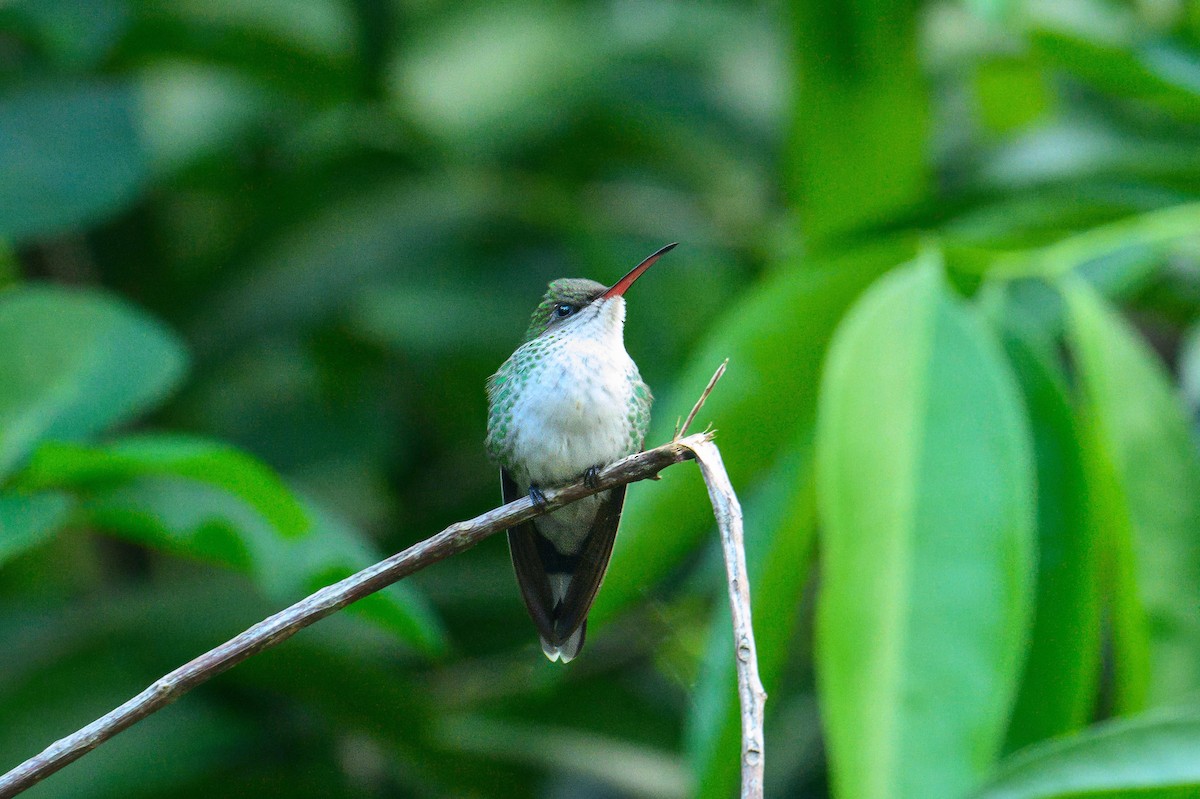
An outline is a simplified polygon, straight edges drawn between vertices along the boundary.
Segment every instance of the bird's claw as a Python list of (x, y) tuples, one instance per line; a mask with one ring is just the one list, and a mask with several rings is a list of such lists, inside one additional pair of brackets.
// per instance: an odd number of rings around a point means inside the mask
[(588, 488), (595, 489), (599, 487), (599, 478), (600, 466), (591, 466), (584, 472), (583, 481)]
[(542, 490), (537, 485), (530, 485), (529, 492), (530, 499), (534, 506), (540, 509), (544, 509), (548, 505), (548, 501)]

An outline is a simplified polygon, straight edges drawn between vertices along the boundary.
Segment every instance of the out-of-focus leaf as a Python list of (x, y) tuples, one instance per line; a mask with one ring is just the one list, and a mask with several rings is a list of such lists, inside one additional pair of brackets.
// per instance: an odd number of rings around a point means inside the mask
[[(1095, 225), (1081, 233), (1063, 238), (1049, 245), (1030, 251), (1004, 254), (987, 265), (988, 274), (999, 277), (1014, 278), (1025, 276), (1056, 278), (1078, 270), (1096, 282), (1107, 283), (1111, 281), (1111, 268), (1104, 268), (1114, 261), (1133, 256), (1135, 260), (1156, 262), (1182, 242), (1198, 240), (1200, 225), (1200, 203), (1187, 203), (1132, 216), (1106, 224)], [(1097, 277), (1109, 279), (1097, 281)]]
[(128, 204), (139, 192), (147, 176), (147, 164), (135, 126), (135, 102), (132, 88), (121, 84), (47, 85), (10, 92), (0, 100), (0, 186), (0, 235), (18, 239), (58, 232), (92, 222)]
[(283, 100), (256, 86), (242, 74), (192, 62), (168, 61), (152, 63), (138, 74), (142, 129), (150, 167), (156, 175), (165, 175), (209, 158), (218, 157), (245, 137), (259, 123), (277, 109)]
[(1100, 616), (1097, 565), (1098, 542), (1092, 537), (1093, 521), (1088, 515), (1089, 498), (1080, 450), (1081, 438), (1063, 374), (1045, 355), (1051, 346), (1018, 329), (1005, 319), (1004, 345), (1022, 391), (1033, 438), (1037, 483), (1038, 564), (1034, 619), (1021, 683), (1009, 726), (1006, 748), (1010, 750), (1077, 729), (1085, 725), (1094, 706), (1100, 666)]
[(145, 476), (176, 476), (209, 484), (227, 491), (247, 503), (285, 537), (299, 537), (309, 530), (311, 523), (301, 504), (278, 476), (255, 458), (224, 443), (176, 435), (144, 435), (125, 437), (105, 446), (88, 446), (50, 442), (39, 447), (18, 479), (21, 485), (33, 489), (58, 488), (78, 488), (123, 482)]
[[(196, 482), (161, 478), (143, 478), (121, 487), (96, 492), (82, 507), (95, 526), (170, 552), (205, 559), (250, 573), (268, 596), (279, 603), (291, 602), (381, 559), (360, 534), (329, 511), (306, 504), (304, 512), (312, 521), (312, 530), (300, 538), (282, 539), (252, 507), (235, 497)], [(424, 598), (406, 583), (397, 583), (351, 606), (347, 612), (357, 614), (428, 654), (442, 653), (447, 644), (440, 623)]]
[[(78, 797), (165, 796), (174, 794), (173, 789), (213, 769), (227, 767), (254, 738), (251, 726), (239, 721), (232, 708), (215, 709), (198, 696), (165, 711), (154, 714), (90, 754), (85, 764), (62, 770), (28, 792), (31, 797), (74, 799)], [(6, 683), (0, 691), (0, 712), (6, 721), (0, 728), (0, 750), (6, 766), (17, 762), (129, 698), (157, 675), (137, 671), (125, 652), (116, 648), (78, 653), (47, 664), (27, 680)]]
[[(331, 770), (339, 791), (317, 790), (288, 758), (289, 776), (305, 785), (296, 795), (327, 798), (358, 795), (345, 788), (345, 772), (328, 764), (338, 753), (310, 728), (297, 729), (285, 722), (259, 724), (255, 703), (221, 696), (262, 697), (273, 703), (286, 700), (323, 719), (322, 729), (366, 747), (364, 731), (373, 739), (412, 741), (426, 728), (424, 708), (429, 699), (398, 670), (397, 647), (337, 613), (284, 645), (263, 652), (236, 668), (216, 685), (197, 691), (185, 701), (154, 716), (101, 747), (80, 764), (53, 776), (30, 791), (30, 796), (95, 797), (253, 797), (280, 793), (263, 789), (261, 756), (289, 749), (303, 738), (307, 765)], [(17, 604), (0, 605), (0, 632), (6, 645), (0, 656), (0, 717), (0, 763), (13, 764), (127, 699), (157, 677), (273, 611), (245, 580), (227, 574), (185, 568), (173, 570), (165, 581), (149, 580), (58, 607)], [(151, 776), (144, 773), (161, 754), (161, 745), (170, 745), (180, 756)], [(189, 706), (196, 712), (175, 713)]]
[(284, 92), (293, 100), (330, 101), (350, 94), (355, 76), (353, 54), (354, 39), (353, 22), (344, 4), (327, 0), (315, 0), (299, 4), (278, 0), (194, 2), (162, 2), (152, 0), (140, 4), (137, 23), (123, 45), (127, 54), (149, 62), (186, 61), (220, 67), (264, 86)]
[(679, 799), (695, 795), (689, 786), (686, 772), (676, 758), (665, 752), (655, 752), (644, 746), (636, 746), (580, 730), (567, 729), (557, 725), (538, 726), (473, 717), (450, 717), (441, 722), (438, 735), (457, 750), (480, 753), (495, 757), (546, 766), (592, 777), (626, 794), (653, 799)]
[(7, 240), (0, 238), (0, 289), (6, 288), (11, 284), (15, 283), (21, 278), (21, 270), (14, 249)]
[(817, 666), (833, 783), (838, 796), (850, 799), (959, 796), (981, 783), (1002, 748), (1009, 706), (1017, 690), (1030, 607), (1034, 516), (1034, 472), (1028, 427), (1017, 388), (999, 347), (974, 315), (952, 296), (929, 256), (880, 280), (839, 325), (822, 380), (817, 444), (818, 504), (821, 514), (823, 575), (818, 611)]
[(1200, 714), (1195, 707), (1157, 712), (1097, 725), (1077, 735), (1030, 747), (1015, 754), (1002, 763), (994, 777), (974, 799), (1101, 799), (1105, 797), (1136, 797), (1140, 799), (1182, 799), (1200, 794)]
[[(1032, 127), (1021, 135), (1004, 141), (981, 164), (977, 178), (983, 188), (1001, 191), (1000, 205), (1015, 205), (1031, 211), (1029, 221), (1052, 227), (1057, 216), (1072, 215), (1095, 206), (1122, 209), (1125, 214), (1191, 198), (1174, 192), (1145, 191), (1141, 182), (1194, 181), (1200, 169), (1200, 154), (1187, 143), (1174, 138), (1118, 131), (1085, 120), (1071, 119)], [(1126, 175), (1134, 184), (1105, 182), (1103, 177), (1116, 173)], [(1053, 232), (1059, 238), (1068, 229), (1060, 228)]]
[(593, 88), (588, 79), (620, 40), (614, 36), (592, 35), (577, 8), (565, 6), (537, 7), (519, 3), (479, 5), (401, 53), (404, 57), (393, 67), (393, 91), (405, 109), (436, 134), (450, 137), (458, 146), (471, 148), (498, 136), (505, 141), (545, 126), (549, 118)]
[[(700, 156), (710, 179), (724, 172), (725, 162), (745, 158), (709, 136), (708, 124), (683, 126), (689, 116), (711, 120), (729, 116), (733, 128), (774, 133), (783, 103), (778, 87), (784, 68), (777, 28), (730, 4), (707, 4), (684, 9), (660, 5), (647, 17), (585, 5), (508, 2), (456, 8), (403, 48), (398, 48), (387, 74), (393, 104), (433, 138), (444, 140), (460, 155), (541, 146), (547, 131), (563, 132), (569, 125), (598, 113), (642, 137), (666, 135), (690, 160)], [(680, 83), (672, 61), (701, 61), (700, 81)], [(672, 161), (678, 156), (668, 149), (655, 157)], [(605, 146), (607, 137), (587, 137), (589, 142)], [(584, 153), (574, 163), (586, 163), (592, 155)]]
[(142, 5), (147, 17), (176, 19), (198, 30), (210, 27), (217, 30), (255, 32), (305, 52), (331, 57), (351, 55), (354, 45), (353, 16), (345, 6), (335, 0), (314, 0), (298, 5), (288, 0), (255, 0), (249, 3), (238, 0), (143, 0)]
[(36, 443), (47, 438), (72, 439), (83, 437), (128, 420), (156, 404), (175, 387), (185, 371), (186, 355), (177, 339), (155, 320), (106, 295), (35, 286), (16, 288), (0, 295), (0, 393), (0, 477), (26, 456)]
[(1006, 132), (1021, 128), (1042, 116), (1053, 103), (1046, 77), (1038, 67), (1025, 60), (1006, 58), (987, 61), (980, 64), (974, 75), (974, 82), (982, 119), (985, 125), (998, 132)]
[(430, 264), (438, 247), (455, 237), (453, 232), (508, 198), (500, 186), (462, 176), (454, 183), (401, 183), (373, 189), (323, 209), (317, 218), (306, 220), (271, 243), (263, 256), (250, 266), (247, 275), (221, 293), (199, 318), (197, 334), (205, 346), (226, 346), (267, 330), (322, 321), (362, 294), (365, 282), (398, 275), (435, 273)]
[(907, 0), (876, 0), (864, 9), (847, 0), (794, 4), (789, 8), (797, 72), (794, 81), (790, 190), (800, 204), (806, 231), (817, 239), (843, 234), (858, 227), (883, 222), (922, 201), (928, 191), (930, 173), (928, 159), (929, 100), (917, 50), (917, 5)]
[[(769, 697), (778, 689), (793, 637), (808, 575), (816, 529), (815, 500), (810, 444), (799, 445), (745, 503), (745, 527), (755, 533), (746, 538), (759, 674)], [(693, 797), (724, 799), (735, 794), (741, 766), (741, 717), (729, 607), (723, 592), (709, 632), (708, 648), (688, 720), (688, 749), (694, 784)]]
[[(474, 296), (452, 288), (432, 289), (408, 285), (394, 288), (381, 288), (365, 293), (353, 305), (350, 321), (354, 331), (366, 339), (406, 353), (427, 353), (440, 357), (462, 354), (470, 349), (492, 354), (496, 341), (511, 337), (514, 319), (520, 319), (527, 308), (513, 298), (491, 295), (487, 303), (481, 305)], [(456, 319), (471, 319), (470, 325), (448, 322)]]
[[(827, 342), (846, 308), (875, 277), (910, 257), (915, 246), (907, 239), (883, 241), (823, 260), (815, 266), (786, 266), (746, 294), (721, 318), (666, 397), (655, 402), (648, 446), (669, 439), (678, 420), (685, 417), (717, 366), (729, 357), (729, 369), (709, 398), (695, 423), (699, 426), (711, 423), (717, 428), (724, 462), (734, 484), (740, 490), (751, 485), (814, 425), (818, 379)], [(591, 612), (594, 619), (608, 618), (643, 594), (677, 564), (713, 525), (711, 506), (695, 469), (678, 468), (665, 471), (660, 482), (632, 486), (605, 584)]]
[(0, 565), (12, 557), (35, 546), (55, 534), (66, 521), (71, 509), (71, 502), (66, 496), (48, 493), (29, 495), (0, 494)]
[(1106, 539), (1115, 646), (1118, 706), (1126, 711), (1176, 700), (1200, 687), (1200, 545), (1195, 533), (1200, 527), (1200, 459), (1184, 411), (1164, 370), (1133, 331), (1084, 282), (1072, 281), (1063, 286), (1069, 311), (1069, 341), (1078, 369), (1090, 446), (1086, 451), (1098, 522)]
[[(352, 527), (328, 509), (314, 507), (309, 510), (314, 516), (315, 532), (296, 546), (280, 552), (261, 568), (270, 570), (266, 578), (266, 585), (280, 595), (285, 593), (309, 593), (369, 566), (383, 557)], [(360, 615), (428, 654), (441, 654), (446, 651), (447, 643), (440, 621), (421, 593), (402, 581), (392, 585), (352, 605), (350, 611)], [(293, 585), (302, 569), (305, 573), (298, 592)], [(311, 545), (305, 543), (310, 538), (315, 540)]]
[(35, 44), (56, 63), (72, 68), (93, 67), (109, 54), (116, 42), (126, 29), (130, 17), (126, 0), (16, 0), (0, 8), (0, 27), (11, 33), (15, 32)]
[(1200, 120), (1200, 61), (1194, 53), (1166, 41), (1137, 45), (1126, 41), (1106, 40), (1086, 35), (1064, 28), (1041, 27), (1031, 31), (1031, 43), (1043, 58), (1107, 93), (1136, 99), (1167, 113), (1192, 122)]

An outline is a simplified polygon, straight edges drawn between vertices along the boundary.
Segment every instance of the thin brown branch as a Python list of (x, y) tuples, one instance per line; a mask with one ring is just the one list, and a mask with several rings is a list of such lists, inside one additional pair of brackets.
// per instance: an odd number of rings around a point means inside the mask
[(723, 375), (729, 362), (727, 357), (718, 367), (681, 426), (679, 426), (674, 436), (674, 440), (678, 440), (686, 435), (687, 430), (704, 404), (710, 394), (717, 383)]
[(718, 448), (707, 436), (692, 437), (682, 440), (695, 455), (710, 496), (720, 533), (726, 565), (732, 618), (742, 725), (741, 799), (761, 799), (763, 795), (764, 751), (764, 711), (766, 696), (758, 671), (756, 647), (751, 617), (751, 605), (743, 537), (743, 520), (741, 508), (724, 467)]
[(324, 588), (168, 674), (125, 703), (76, 732), (60, 740), (0, 777), (0, 799), (13, 797), (77, 759), (135, 723), (170, 704), (185, 693), (257, 653), (282, 642), (305, 627), (421, 569), (471, 547), (491, 535), (604, 489), (653, 477), (662, 470), (702, 452), (710, 434), (696, 434), (626, 458), (602, 469), (591, 488), (582, 481), (562, 488), (545, 490), (546, 505), (536, 508), (527, 496), (465, 522), (456, 523), (434, 536), (330, 586)]

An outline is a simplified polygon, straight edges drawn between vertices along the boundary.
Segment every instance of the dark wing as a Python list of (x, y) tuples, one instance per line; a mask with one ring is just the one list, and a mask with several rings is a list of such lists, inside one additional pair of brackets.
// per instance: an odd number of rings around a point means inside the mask
[(566, 596), (555, 614), (554, 623), (555, 636), (551, 640), (559, 642), (564, 641), (586, 621), (587, 614), (595, 598), (608, 567), (625, 499), (626, 486), (622, 485), (609, 490), (601, 503), (591, 529), (577, 560)]
[[(557, 639), (554, 630), (554, 612), (550, 584), (538, 550), (540, 537), (531, 522), (526, 522), (509, 529), (507, 533), (512, 561), (523, 600), (541, 636), (552, 641)], [(506, 470), (501, 469), (502, 490), (503, 500), (506, 504), (525, 496)]]

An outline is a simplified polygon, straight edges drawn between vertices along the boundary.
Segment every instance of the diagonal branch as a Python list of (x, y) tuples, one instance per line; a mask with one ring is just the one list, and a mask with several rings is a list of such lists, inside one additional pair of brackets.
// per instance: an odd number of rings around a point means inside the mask
[(60, 740), (0, 777), (0, 799), (13, 797), (77, 759), (135, 723), (170, 704), (184, 694), (253, 655), (286, 640), (300, 630), (362, 598), (436, 562), (474, 546), (487, 537), (589, 495), (620, 485), (651, 478), (667, 467), (695, 457), (692, 452), (711, 437), (706, 432), (674, 441), (628, 457), (603, 468), (592, 487), (581, 481), (565, 487), (545, 490), (546, 505), (538, 509), (527, 496), (467, 521), (457, 522), (434, 536), (311, 595), (155, 681), (152, 685), (125, 703), (76, 732)]

